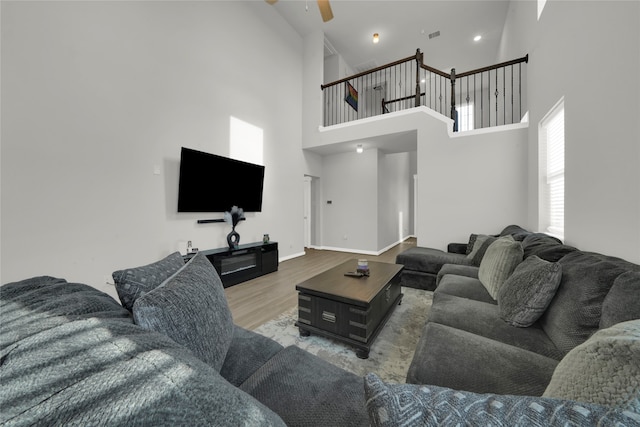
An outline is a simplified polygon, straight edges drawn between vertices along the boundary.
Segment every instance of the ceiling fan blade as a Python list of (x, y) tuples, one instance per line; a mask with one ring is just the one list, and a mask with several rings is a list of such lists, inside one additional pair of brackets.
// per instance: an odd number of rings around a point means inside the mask
[(272, 5), (276, 3), (278, 1), (276, 0), (265, 0), (268, 4)]
[(333, 19), (333, 15), (329, 1), (330, 0), (317, 0), (318, 5), (323, 21), (323, 22), (327, 22)]

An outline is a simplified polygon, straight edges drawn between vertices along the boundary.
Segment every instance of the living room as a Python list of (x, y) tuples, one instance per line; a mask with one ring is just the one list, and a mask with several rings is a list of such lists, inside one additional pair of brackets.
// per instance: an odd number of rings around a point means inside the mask
[[(280, 418), (316, 416), (305, 404), (331, 402), (347, 412), (321, 409), (322, 415), (365, 425), (363, 379), (306, 354), (294, 345), (286, 348), (234, 325), (226, 310), (190, 310), (197, 315), (224, 314), (210, 323), (197, 320), (178, 335), (208, 327), (225, 329), (224, 350), (208, 359), (221, 343), (195, 339), (206, 358), (153, 331), (142, 332), (126, 308), (94, 291), (102, 291), (119, 300), (111, 273), (116, 270), (156, 262), (185, 247), (187, 240), (202, 250), (225, 246), (229, 224), (198, 224), (199, 219), (221, 219), (223, 215), (176, 212), (181, 146), (231, 157), (234, 126), (241, 122), (259, 130), (262, 143), (252, 151), (265, 166), (263, 212), (249, 212), (237, 228), (243, 243), (260, 242), (266, 233), (279, 244), (280, 262), (304, 261), (307, 243), (304, 233), (305, 176), (317, 178), (320, 218), (312, 244), (328, 254), (343, 251), (377, 254), (411, 234), (419, 245), (445, 250), (448, 242), (468, 242), (471, 233), (497, 233), (510, 223), (539, 231), (538, 124), (559, 100), (565, 99), (566, 148), (565, 243), (620, 258), (616, 263), (640, 263), (640, 82), (630, 77), (640, 74), (640, 2), (548, 2), (538, 19), (535, 1), (509, 1), (498, 53), (479, 66), (528, 55), (526, 87), (528, 123), (453, 134), (449, 122), (421, 108), (341, 126), (320, 127), (324, 36), (320, 31), (302, 38), (268, 3), (257, 0), (196, 2), (1, 2), (2, 92), (0, 284), (44, 274), (90, 286), (45, 277), (24, 285), (43, 292), (26, 304), (14, 287), (3, 288), (3, 303), (14, 305), (1, 313), (17, 323), (3, 327), (2, 380), (12, 383), (6, 394), (15, 424), (46, 424), (51, 413), (78, 423), (128, 425), (132, 419), (152, 424), (212, 424), (233, 424), (284, 425)], [(502, 368), (548, 378), (562, 355), (551, 358), (527, 350), (545, 371), (504, 363), (490, 374), (517, 385), (522, 377), (503, 374)], [(423, 362), (432, 371), (472, 354), (479, 355), (489, 346), (455, 352), (445, 345), (431, 345), (426, 351), (441, 351), (436, 363)], [(389, 154), (384, 149), (367, 147), (362, 155), (355, 152), (356, 143), (369, 140), (374, 145), (382, 139), (408, 138), (408, 150)], [(593, 277), (594, 262), (583, 264), (581, 257), (566, 275), (577, 290)], [(227, 303), (218, 291), (213, 301), (182, 290), (175, 297), (189, 296), (207, 307)], [(386, 211), (384, 193), (400, 189), (408, 190)], [(278, 391), (260, 389), (263, 379), (290, 381)], [(413, 174), (417, 175), (416, 216), (410, 199)], [(466, 312), (449, 320), (484, 325)], [(520, 328), (518, 333), (542, 335), (541, 328)], [(206, 189), (203, 197), (216, 197), (216, 188)], [(582, 293), (563, 295), (572, 304)], [(334, 384), (348, 384), (346, 397)], [(488, 366), (467, 359), (472, 369)], [(464, 347), (467, 341), (455, 339), (450, 344)], [(638, 421), (636, 414), (614, 414)], [(624, 276), (637, 278), (637, 268)], [(553, 248), (569, 249), (553, 241)], [(556, 317), (566, 313), (556, 306)], [(181, 256), (173, 263), (184, 267)]]
[[(29, 275), (50, 274), (88, 283), (114, 295), (113, 286), (105, 283), (111, 271), (123, 265), (142, 264), (161, 257), (190, 239), (199, 248), (222, 247), (228, 230), (223, 225), (197, 225), (198, 214), (176, 214), (177, 174), (181, 145), (228, 156), (229, 122), (233, 116), (263, 129), (265, 175), (263, 212), (249, 215), (239, 228), (243, 242), (259, 241), (265, 232), (279, 242), (281, 260), (303, 255), (303, 175), (322, 176), (323, 157), (303, 148), (320, 145), (318, 127), (310, 125), (308, 102), (317, 97), (320, 72), (307, 69), (322, 60), (322, 38), (316, 34), (304, 40), (263, 2), (41, 3), (2, 2), (2, 102), (2, 283)], [(566, 242), (636, 261), (640, 260), (640, 201), (638, 159), (638, 82), (628, 78), (621, 84), (603, 68), (631, 76), (638, 70), (637, 2), (550, 2), (538, 21), (534, 2), (511, 2), (505, 24), (500, 52), (489, 63), (530, 54), (528, 69), (529, 126), (524, 143), (526, 147), (512, 170), (521, 167), (516, 183), (510, 184), (508, 198), (491, 188), (494, 183), (514, 180), (497, 176), (480, 191), (459, 171), (476, 171), (484, 161), (510, 165), (512, 158), (475, 151), (468, 161), (457, 148), (455, 166), (440, 162), (437, 177), (452, 176), (454, 196), (438, 201), (448, 190), (444, 185), (436, 193), (428, 183), (429, 156), (423, 131), (417, 132), (420, 213), (427, 214), (417, 225), (417, 242), (437, 247), (481, 229), (490, 231), (508, 223), (537, 225), (537, 123), (563, 95), (567, 104), (567, 145)], [(503, 200), (501, 207), (486, 211), (474, 206), (477, 215), (468, 215), (467, 199), (478, 205), (484, 196)], [(340, 226), (337, 222), (321, 224), (325, 230)]]

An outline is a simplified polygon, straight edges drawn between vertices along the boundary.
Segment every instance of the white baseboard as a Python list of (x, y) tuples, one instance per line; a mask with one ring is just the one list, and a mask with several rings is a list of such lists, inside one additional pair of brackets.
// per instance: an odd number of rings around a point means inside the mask
[(279, 262), (282, 262), (291, 259), (306, 255), (305, 251), (297, 253), (291, 255), (280, 257), (279, 258)]

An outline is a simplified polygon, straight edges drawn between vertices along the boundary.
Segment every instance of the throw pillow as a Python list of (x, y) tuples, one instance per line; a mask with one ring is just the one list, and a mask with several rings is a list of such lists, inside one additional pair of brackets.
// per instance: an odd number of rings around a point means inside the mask
[(119, 270), (112, 273), (117, 292), (122, 306), (131, 311), (136, 299), (148, 292), (154, 289), (186, 264), (179, 252), (174, 252), (165, 258), (150, 264), (138, 267)]
[(584, 401), (632, 412), (639, 415), (636, 422), (640, 421), (640, 319), (620, 323), (609, 328), (597, 331), (591, 338), (573, 349), (561, 360), (554, 371), (552, 378), (543, 395), (547, 397)]
[(409, 426), (513, 426), (518, 425), (539, 426), (597, 425), (636, 425), (637, 419), (634, 415), (608, 407), (574, 401), (528, 396), (481, 394), (428, 385), (402, 384), (386, 384), (374, 374), (368, 374), (365, 378), (365, 391), (366, 405), (371, 425), (375, 427)]
[(484, 235), (477, 235), (475, 240), (473, 244), (473, 248), (469, 254), (467, 255), (467, 259), (471, 260), (471, 264), (475, 266), (479, 266), (481, 261), (485, 254), (487, 249), (497, 238), (492, 236)]
[(612, 286), (604, 300), (602, 308), (602, 314), (599, 325), (601, 329), (609, 327), (621, 322), (640, 318), (640, 271), (629, 271), (622, 274), (615, 279)]
[(222, 283), (215, 269), (205, 255), (198, 253), (180, 270), (160, 286), (137, 299), (133, 307), (133, 317), (135, 323), (147, 329), (163, 333), (192, 351), (195, 355), (218, 371), (222, 366), (232, 339), (234, 325), (225, 295)]
[(518, 265), (508, 279), (499, 287), (497, 300), (501, 319), (516, 327), (529, 327), (542, 315), (555, 295), (562, 277), (562, 268), (560, 264), (548, 262), (535, 256), (531, 256)]
[(479, 279), (493, 299), (497, 299), (499, 288), (513, 272), (517, 265), (521, 263), (523, 258), (523, 251), (521, 243), (516, 241), (510, 236), (506, 236), (497, 239), (488, 247), (479, 267), (478, 276)]
[(467, 246), (466, 250), (465, 255), (469, 255), (473, 249), (474, 245), (478, 235), (476, 234), (471, 234)]

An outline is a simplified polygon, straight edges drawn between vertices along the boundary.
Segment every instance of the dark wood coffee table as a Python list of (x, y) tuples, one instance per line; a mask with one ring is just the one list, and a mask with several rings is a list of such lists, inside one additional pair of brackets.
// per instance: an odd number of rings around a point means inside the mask
[(336, 339), (356, 347), (356, 355), (360, 358), (367, 359), (371, 345), (396, 307), (401, 303), (402, 297), (400, 282), (400, 274), (404, 265), (368, 261), (370, 273), (368, 277), (346, 277), (344, 273), (356, 270), (358, 260), (352, 259), (313, 277), (297, 285), (299, 313), (295, 325), (299, 328), (301, 336), (307, 336), (311, 333)]

